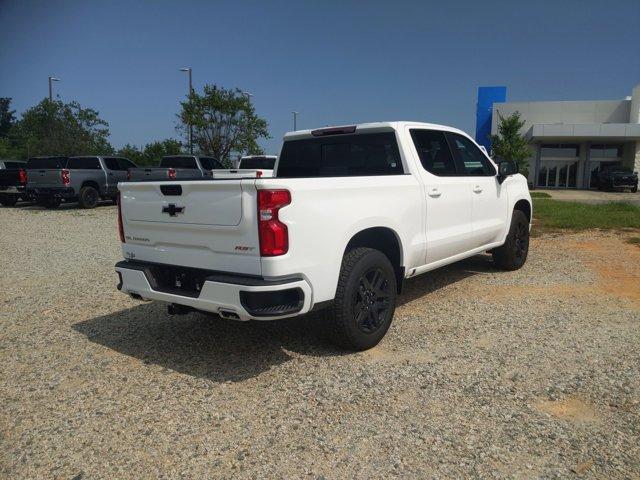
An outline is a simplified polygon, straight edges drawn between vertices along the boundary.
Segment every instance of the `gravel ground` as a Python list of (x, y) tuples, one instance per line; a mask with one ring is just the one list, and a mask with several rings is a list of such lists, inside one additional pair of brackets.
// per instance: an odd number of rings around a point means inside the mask
[(343, 354), (323, 341), (319, 317), (269, 323), (234, 323), (198, 313), (169, 318), (161, 304), (136, 302), (116, 291), (113, 264), (120, 259), (114, 207), (103, 206), (91, 211), (68, 209), (47, 212), (34, 207), (0, 210), (0, 260), (4, 268), (0, 281), (0, 432), (0, 477), (74, 479), (151, 478), (440, 478), (483, 477), (510, 478), (639, 478), (640, 468), (640, 248), (624, 241), (639, 232), (559, 235), (533, 238), (529, 262), (522, 270), (510, 273), (494, 271), (488, 256), (480, 256), (409, 281), (389, 333), (379, 346), (365, 353)]

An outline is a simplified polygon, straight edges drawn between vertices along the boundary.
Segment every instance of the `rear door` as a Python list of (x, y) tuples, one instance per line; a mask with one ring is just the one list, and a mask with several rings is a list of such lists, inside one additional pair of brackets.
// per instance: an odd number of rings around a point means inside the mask
[(459, 172), (466, 181), (472, 197), (473, 247), (478, 248), (499, 241), (502, 237), (506, 228), (507, 210), (508, 204), (506, 190), (497, 180), (497, 172), (495, 167), (473, 141), (467, 137), (453, 132), (447, 132), (446, 135)]
[(257, 225), (257, 208), (255, 180), (228, 180), (215, 182), (201, 180), (177, 182), (129, 182), (121, 185), (121, 203), (126, 243), (123, 247), (127, 257), (146, 261), (257, 275), (261, 274)]
[(471, 190), (467, 179), (458, 175), (455, 163), (443, 131), (418, 128), (409, 128), (409, 133), (413, 142), (419, 165), (421, 165), (420, 174), (425, 189), (426, 207), (426, 234), (427, 246), (425, 263), (429, 264), (444, 260), (455, 255), (469, 251), (473, 245), (472, 218), (471, 210), (472, 204)]

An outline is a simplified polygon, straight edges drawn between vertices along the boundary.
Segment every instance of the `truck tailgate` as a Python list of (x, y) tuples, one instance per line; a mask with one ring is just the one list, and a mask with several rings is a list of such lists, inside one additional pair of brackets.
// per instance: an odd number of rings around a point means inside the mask
[(33, 169), (28, 171), (28, 188), (62, 187), (61, 169), (47, 169), (41, 170)]
[(119, 184), (121, 195), (121, 207), (125, 239), (123, 246), (125, 257), (139, 260), (254, 275), (261, 275), (261, 266), (259, 250), (255, 180), (194, 181), (148, 182), (128, 182)]

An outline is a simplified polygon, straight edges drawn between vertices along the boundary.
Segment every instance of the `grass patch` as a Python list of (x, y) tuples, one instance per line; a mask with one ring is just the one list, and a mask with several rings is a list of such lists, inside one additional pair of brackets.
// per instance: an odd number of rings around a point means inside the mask
[(640, 237), (631, 237), (627, 239), (627, 241), (628, 243), (640, 246)]
[(532, 198), (551, 198), (551, 195), (545, 192), (530, 192), (531, 199)]
[(534, 214), (535, 228), (540, 232), (567, 229), (571, 230), (640, 228), (640, 207), (624, 202), (614, 202), (603, 204), (587, 204), (575, 202), (569, 202), (554, 200), (534, 200)]

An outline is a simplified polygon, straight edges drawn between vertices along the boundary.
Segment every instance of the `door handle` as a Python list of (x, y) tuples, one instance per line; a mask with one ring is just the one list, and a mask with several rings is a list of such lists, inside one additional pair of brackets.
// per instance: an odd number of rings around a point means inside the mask
[(437, 188), (432, 188), (428, 193), (429, 196), (435, 198), (440, 197), (441, 194)]
[(473, 190), (474, 193), (481, 193), (483, 190), (480, 186), (476, 185)]

